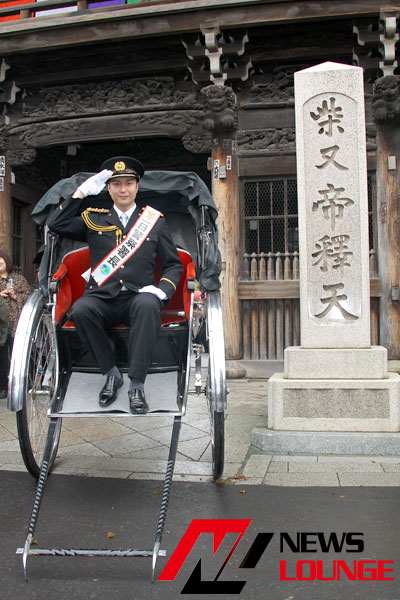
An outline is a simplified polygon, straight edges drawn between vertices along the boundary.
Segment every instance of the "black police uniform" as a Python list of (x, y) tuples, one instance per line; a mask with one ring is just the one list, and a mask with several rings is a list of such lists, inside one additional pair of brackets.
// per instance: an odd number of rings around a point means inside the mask
[[(160, 217), (142, 244), (130, 258), (99, 287), (91, 275), (87, 285), (84, 294), (73, 306), (70, 312), (70, 318), (75, 324), (77, 332), (82, 342), (89, 348), (104, 375), (116, 364), (106, 329), (122, 323), (130, 326), (130, 365), (128, 373), (130, 377), (144, 381), (151, 363), (151, 355), (159, 333), (160, 325), (160, 314), (162, 305), (172, 298), (178, 284), (183, 268), (169, 230), (163, 217)], [(48, 224), (52, 231), (65, 237), (87, 242), (90, 250), (92, 271), (116, 245), (121, 242), (140, 216), (141, 210), (136, 208), (124, 229), (115, 209), (88, 209), (77, 217), (77, 213), (81, 200), (70, 196), (61, 202), (58, 208), (50, 218)], [(158, 287), (167, 294), (168, 300), (161, 302), (156, 295), (149, 293), (137, 293), (139, 289), (147, 285), (154, 285), (155, 255), (160, 257), (161, 267), (161, 277)], [(124, 285), (128, 291), (120, 291)]]

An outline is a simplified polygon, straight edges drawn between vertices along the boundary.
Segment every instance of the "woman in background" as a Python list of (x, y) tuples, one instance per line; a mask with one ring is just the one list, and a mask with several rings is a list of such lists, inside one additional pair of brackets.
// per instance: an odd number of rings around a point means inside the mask
[(9, 329), (8, 338), (6, 345), (6, 351), (0, 352), (0, 398), (6, 398), (8, 387), (8, 377), (10, 361), (9, 360), (16, 328), (22, 309), (31, 292), (30, 287), (25, 277), (17, 273), (13, 273), (13, 265), (11, 259), (7, 253), (0, 249), (0, 296), (6, 300), (9, 306), (8, 329)]

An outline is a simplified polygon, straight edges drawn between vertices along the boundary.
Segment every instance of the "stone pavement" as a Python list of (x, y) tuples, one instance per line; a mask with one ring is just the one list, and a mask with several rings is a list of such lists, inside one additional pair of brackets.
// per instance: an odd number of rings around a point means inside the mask
[[(267, 454), (251, 445), (252, 430), (260, 420), (265, 420), (267, 409), (267, 379), (228, 379), (229, 392), (225, 426), (225, 467), (222, 482), (240, 485), (246, 484), (280, 486), (395, 486), (400, 485), (400, 456), (277, 455)], [(160, 417), (64, 418), (59, 450), (53, 472), (98, 477), (158, 480), (164, 477), (172, 428), (172, 417)], [(173, 480), (193, 482), (212, 481), (212, 472), (208, 414), (205, 397), (189, 394), (187, 413), (183, 419)], [(0, 470), (21, 471), (25, 470), (20, 454), (14, 414), (7, 410), (5, 400), (0, 400)]]

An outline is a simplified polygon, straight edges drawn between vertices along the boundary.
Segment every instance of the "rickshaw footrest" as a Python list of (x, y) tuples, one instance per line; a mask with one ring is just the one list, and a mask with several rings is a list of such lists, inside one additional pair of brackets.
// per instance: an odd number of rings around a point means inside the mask
[[(74, 556), (97, 557), (153, 557), (153, 550), (146, 550), (142, 549), (138, 550), (130, 549), (75, 549), (71, 548), (67, 549), (59, 548), (30, 548), (29, 553), (30, 556)], [(166, 557), (166, 550), (158, 550), (158, 556)], [(17, 548), (16, 554), (23, 554), (25, 548)]]

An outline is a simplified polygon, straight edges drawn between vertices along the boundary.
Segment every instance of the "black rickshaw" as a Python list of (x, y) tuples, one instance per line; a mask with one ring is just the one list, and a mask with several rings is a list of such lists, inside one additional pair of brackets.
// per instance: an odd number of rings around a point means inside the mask
[[(32, 213), (34, 221), (45, 228), (45, 244), (39, 270), (38, 289), (31, 294), (21, 314), (14, 341), (9, 380), (9, 409), (16, 412), (20, 449), (27, 469), (38, 481), (25, 547), (16, 551), (22, 555), (25, 577), (28, 555), (153, 556), (153, 578), (157, 556), (163, 553), (160, 549), (174, 467), (181, 421), (185, 414), (190, 382), (194, 380), (196, 394), (204, 393), (210, 412), (213, 474), (214, 481), (222, 476), (224, 461), (224, 413), (226, 406), (226, 391), (223, 332), (219, 277), (221, 266), (216, 223), (217, 211), (212, 197), (205, 183), (194, 172), (149, 171), (142, 177), (136, 201), (139, 206), (150, 205), (164, 214), (184, 267), (182, 276), (175, 295), (162, 312), (162, 326), (148, 378), (152, 383), (153, 394), (149, 399), (150, 411), (145, 415), (133, 415), (118, 404), (103, 408), (79, 397), (79, 407), (70, 391), (76, 373), (85, 373), (87, 378), (94, 377), (99, 370), (90, 354), (80, 343), (68, 313), (72, 305), (83, 293), (86, 283), (82, 275), (90, 266), (88, 247), (78, 242), (56, 236), (47, 229), (46, 220), (61, 198), (71, 194), (91, 173), (81, 173), (60, 181), (43, 196)], [(56, 458), (63, 418), (113, 416), (135, 418), (170, 415), (173, 419), (172, 435), (154, 546), (152, 550), (113, 550), (36, 548), (31, 545), (46, 480)], [(123, 372), (127, 371), (127, 338), (130, 331), (122, 325), (108, 332), (114, 344), (119, 368)], [(95, 198), (97, 208), (108, 208), (109, 196), (104, 192)], [(80, 211), (93, 206), (94, 196), (82, 200)], [(194, 301), (195, 287), (198, 298)]]

